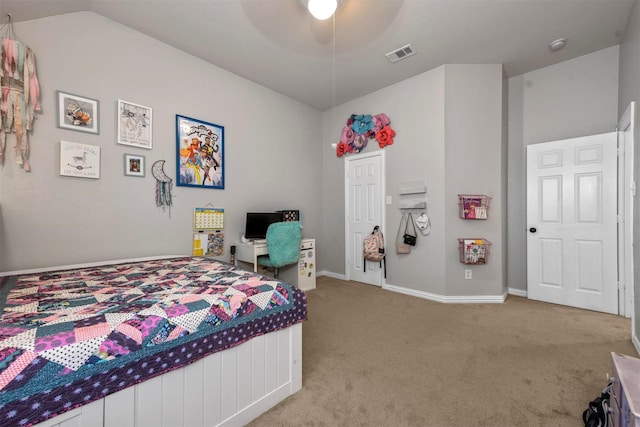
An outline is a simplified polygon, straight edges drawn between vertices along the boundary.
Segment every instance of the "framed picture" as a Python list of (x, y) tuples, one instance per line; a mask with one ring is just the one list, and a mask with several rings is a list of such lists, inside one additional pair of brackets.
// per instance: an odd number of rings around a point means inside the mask
[(95, 134), (99, 134), (99, 104), (98, 100), (92, 99), (60, 91), (57, 91), (57, 126), (60, 128), (91, 133)]
[(98, 179), (100, 176), (100, 147), (92, 145), (66, 141), (60, 141), (60, 175), (84, 178), (89, 178)]
[(176, 115), (176, 145), (177, 185), (216, 189), (224, 189), (224, 127), (218, 125), (179, 115)]
[(118, 100), (118, 134), (117, 143), (147, 149), (152, 149), (152, 109), (148, 107), (122, 100)]
[(124, 165), (125, 175), (129, 176), (144, 177), (145, 175), (145, 157), (143, 156), (131, 154), (124, 154)]

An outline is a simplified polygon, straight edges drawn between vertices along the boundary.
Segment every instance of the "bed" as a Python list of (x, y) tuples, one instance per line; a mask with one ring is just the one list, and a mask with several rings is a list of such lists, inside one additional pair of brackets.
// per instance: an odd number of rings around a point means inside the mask
[(24, 426), (187, 426), (242, 425), (301, 388), (301, 325), (307, 315), (305, 294), (289, 284), (221, 262), (203, 258), (179, 257), (0, 277), (0, 423), (3, 427)]

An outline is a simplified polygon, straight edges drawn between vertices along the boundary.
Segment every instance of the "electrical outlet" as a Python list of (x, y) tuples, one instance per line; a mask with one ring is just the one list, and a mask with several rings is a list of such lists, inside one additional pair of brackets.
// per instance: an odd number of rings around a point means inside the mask
[(472, 270), (470, 269), (466, 269), (465, 272), (465, 279), (469, 280), (472, 279)]

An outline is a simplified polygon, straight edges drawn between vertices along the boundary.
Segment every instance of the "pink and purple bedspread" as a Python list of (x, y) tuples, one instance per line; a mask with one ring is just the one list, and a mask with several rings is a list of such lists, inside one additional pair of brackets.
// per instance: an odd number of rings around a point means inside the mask
[(223, 263), (201, 258), (175, 258), (54, 272), (0, 277), (0, 426), (28, 426), (42, 421), (125, 388), (195, 361), (205, 356), (242, 343), (256, 336), (287, 327), (306, 320), (306, 294), (285, 283)]

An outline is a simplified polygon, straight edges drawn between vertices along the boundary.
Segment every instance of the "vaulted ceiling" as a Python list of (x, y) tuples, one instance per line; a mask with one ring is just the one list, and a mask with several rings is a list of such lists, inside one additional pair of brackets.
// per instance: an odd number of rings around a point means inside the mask
[[(444, 64), (459, 63), (503, 64), (506, 75), (510, 77), (619, 44), (622, 40), (634, 0), (345, 0), (333, 19), (318, 21), (311, 17), (299, 0), (0, 0), (2, 22), (7, 23), (9, 13), (13, 23), (61, 14), (82, 11), (94, 12), (191, 54), (215, 65), (323, 111)], [(390, 63), (384, 55), (409, 43), (416, 54), (396, 63)], [(567, 40), (565, 48), (554, 53), (547, 46), (559, 37)]]

